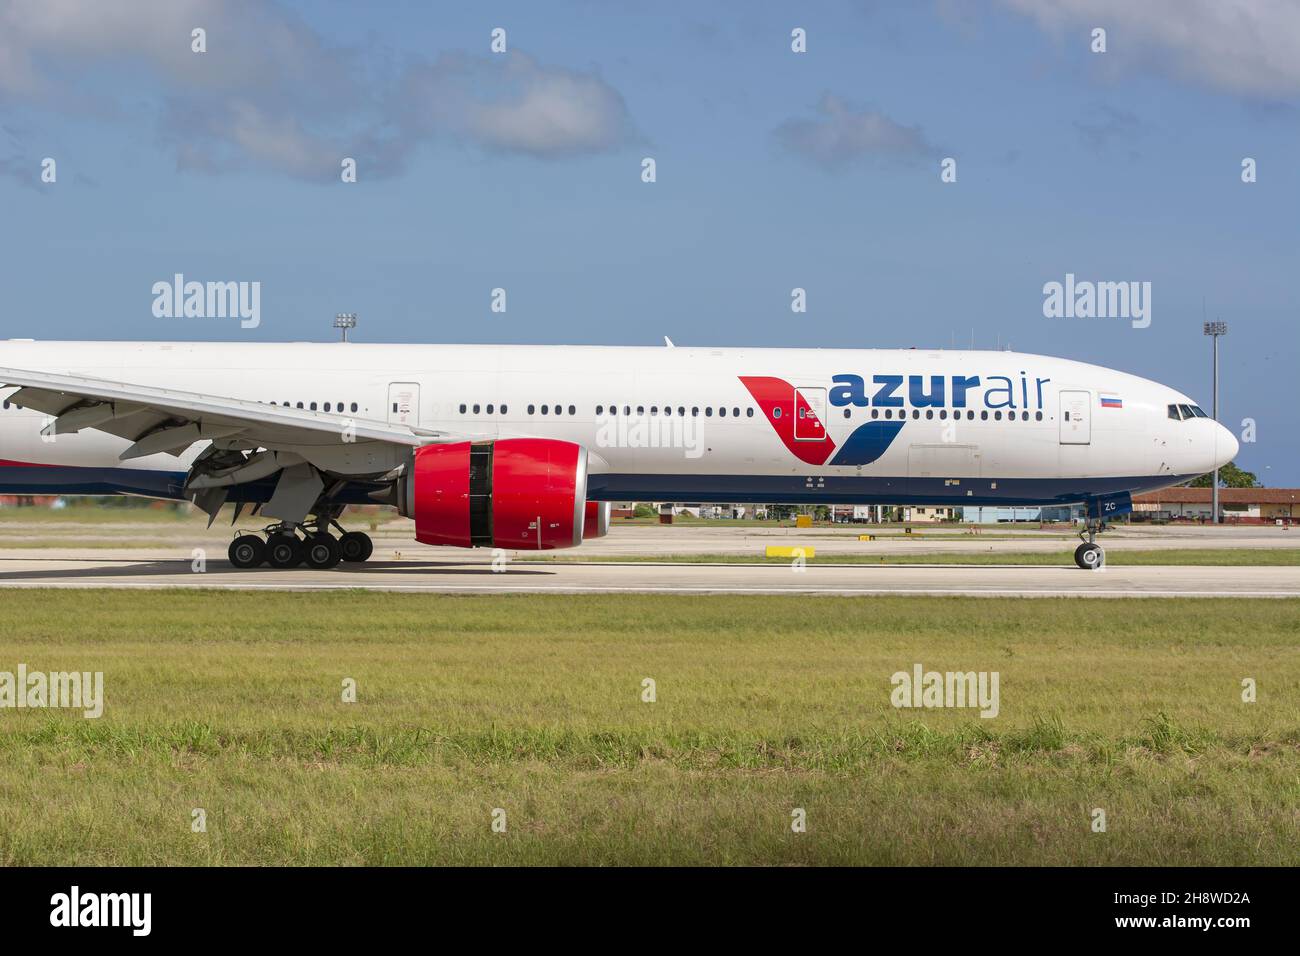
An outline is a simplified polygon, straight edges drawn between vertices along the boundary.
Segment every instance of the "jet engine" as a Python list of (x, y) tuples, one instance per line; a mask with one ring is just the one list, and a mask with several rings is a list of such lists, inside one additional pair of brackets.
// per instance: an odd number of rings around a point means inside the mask
[(424, 544), (465, 547), (496, 547), (519, 550), (552, 550), (577, 546), (583, 539), (586, 513), (587, 451), (575, 443), (552, 439), (518, 438), (428, 445), (417, 449), (405, 474), (397, 481), (396, 502), (400, 513), (416, 521), (416, 540)]

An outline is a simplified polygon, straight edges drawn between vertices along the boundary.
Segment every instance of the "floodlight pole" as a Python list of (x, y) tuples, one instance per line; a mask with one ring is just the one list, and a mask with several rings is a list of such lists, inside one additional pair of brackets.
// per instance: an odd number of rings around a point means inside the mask
[[(1219, 419), (1219, 337), (1227, 333), (1227, 323), (1220, 321), (1203, 323), (1203, 333), (1212, 338), (1212, 416), (1217, 423)], [(1219, 524), (1219, 470), (1217, 465), (1213, 472), (1212, 483), (1212, 523)]]
[(356, 313), (338, 313), (335, 317), (333, 326), (341, 331), (341, 342), (348, 342), (348, 331), (357, 326), (357, 318)]

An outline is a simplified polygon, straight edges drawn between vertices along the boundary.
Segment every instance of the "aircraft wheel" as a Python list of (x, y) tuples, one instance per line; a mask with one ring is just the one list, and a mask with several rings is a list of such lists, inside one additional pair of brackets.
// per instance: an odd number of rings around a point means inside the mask
[(1095, 570), (1104, 564), (1104, 551), (1100, 546), (1094, 543), (1083, 543), (1075, 550), (1074, 558), (1077, 566), (1086, 570)]
[(338, 539), (343, 561), (357, 563), (366, 561), (373, 554), (373, 542), (367, 534), (360, 532), (346, 532)]
[(233, 540), (228, 550), (228, 556), (231, 564), (238, 569), (249, 569), (259, 566), (267, 559), (267, 546), (260, 537), (253, 535), (240, 535)]
[(287, 569), (295, 567), (305, 559), (305, 550), (303, 544), (296, 536), (289, 534), (274, 534), (269, 537), (267, 545), (266, 560), (270, 566), (279, 569)]
[(329, 569), (337, 566), (342, 559), (340, 544), (333, 536), (325, 533), (320, 533), (312, 536), (305, 544), (305, 559), (307, 564), (314, 569)]

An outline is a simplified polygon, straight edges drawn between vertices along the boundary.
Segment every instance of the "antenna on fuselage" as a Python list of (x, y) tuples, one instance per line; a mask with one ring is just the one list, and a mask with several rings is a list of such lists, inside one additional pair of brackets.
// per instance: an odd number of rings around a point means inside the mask
[(669, 337), (665, 335), (664, 340), (665, 346), (669, 348), (675, 348), (674, 344)]

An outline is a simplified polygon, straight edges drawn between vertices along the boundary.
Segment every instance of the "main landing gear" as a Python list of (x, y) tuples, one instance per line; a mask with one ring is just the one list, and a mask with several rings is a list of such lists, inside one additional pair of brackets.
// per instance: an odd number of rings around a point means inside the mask
[[(365, 532), (345, 532), (335, 518), (318, 518), (305, 524), (280, 523), (264, 529), (262, 535), (245, 533), (239, 534), (229, 546), (228, 557), (233, 566), (240, 569), (252, 569), (264, 563), (273, 568), (286, 569), (305, 564), (314, 569), (331, 569), (341, 562), (358, 563), (366, 561), (373, 554), (373, 542)], [(330, 526), (341, 532), (337, 538), (329, 532)]]
[(1105, 561), (1104, 549), (1096, 543), (1096, 535), (1107, 529), (1103, 522), (1089, 518), (1086, 522), (1085, 527), (1078, 536), (1084, 541), (1076, 550), (1074, 554), (1074, 560), (1079, 568), (1087, 570), (1097, 570), (1103, 566)]

